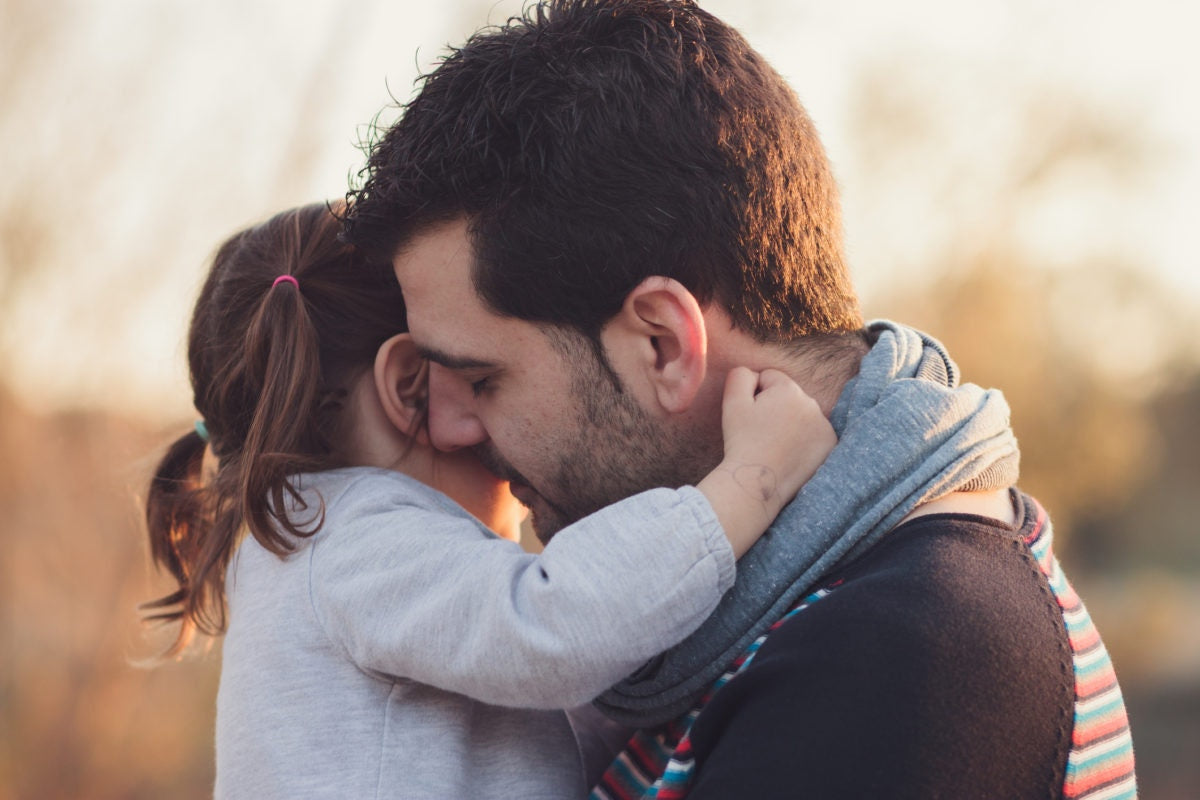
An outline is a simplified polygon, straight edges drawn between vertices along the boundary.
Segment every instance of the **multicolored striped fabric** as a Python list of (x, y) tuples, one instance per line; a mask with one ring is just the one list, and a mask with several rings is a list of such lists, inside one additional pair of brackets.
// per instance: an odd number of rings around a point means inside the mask
[(793, 616), (827, 595), (838, 585), (839, 581), (804, 598), (790, 611), (750, 645), (702, 697), (697, 706), (682, 716), (658, 728), (637, 733), (605, 773), (590, 795), (590, 800), (673, 800), (685, 797), (694, 767), (691, 744), (688, 734), (693, 724), (712, 697), (736, 675), (748, 666), (768, 635)]
[[(1133, 747), (1124, 704), (1111, 660), (1084, 605), (1064, 575), (1052, 549), (1052, 525), (1044, 509), (1030, 498), (1036, 519), (1025, 540), (1061, 609), (1074, 663), (1075, 693), (1073, 734), (1061, 796), (1069, 800), (1129, 800), (1137, 797)], [(695, 765), (688, 733), (703, 708), (722, 687), (750, 664), (770, 632), (835, 589), (837, 582), (804, 599), (741, 655), (690, 712), (660, 728), (636, 734), (594, 788), (590, 800), (679, 800), (686, 797)]]
[(1097, 630), (1081, 600), (1066, 578), (1052, 550), (1052, 525), (1044, 509), (1034, 501), (1037, 517), (1033, 531), (1025, 540), (1050, 585), (1062, 611), (1067, 633), (1073, 653), (1075, 688), (1074, 726), (1062, 796), (1070, 800), (1123, 800), (1136, 797), (1137, 793), (1132, 742), (1124, 702), (1111, 661)]

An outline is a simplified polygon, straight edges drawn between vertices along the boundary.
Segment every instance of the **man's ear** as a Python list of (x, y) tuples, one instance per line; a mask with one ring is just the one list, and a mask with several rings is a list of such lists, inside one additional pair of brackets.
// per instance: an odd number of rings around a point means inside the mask
[(618, 315), (606, 325), (605, 332), (609, 338), (606, 348), (623, 350), (622, 363), (633, 365), (650, 383), (662, 408), (671, 414), (685, 411), (690, 407), (703, 383), (707, 365), (707, 333), (701, 307), (692, 293), (676, 280), (660, 276), (652, 276), (645, 279), (628, 294)]
[(426, 423), (428, 404), (428, 362), (419, 353), (409, 333), (400, 333), (386, 340), (377, 351), (374, 367), (374, 378), (377, 395), (386, 416), (399, 431), (423, 444), (428, 444), (429, 440)]

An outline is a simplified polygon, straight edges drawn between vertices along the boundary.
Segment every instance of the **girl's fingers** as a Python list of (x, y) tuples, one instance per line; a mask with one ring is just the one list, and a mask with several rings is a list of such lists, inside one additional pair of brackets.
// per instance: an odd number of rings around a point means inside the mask
[(786, 374), (779, 370), (768, 368), (758, 374), (758, 392), (762, 392), (775, 386), (791, 383), (791, 379)]
[(727, 377), (723, 400), (726, 405), (741, 403), (754, 398), (759, 381), (759, 374), (745, 367), (739, 366), (731, 370)]

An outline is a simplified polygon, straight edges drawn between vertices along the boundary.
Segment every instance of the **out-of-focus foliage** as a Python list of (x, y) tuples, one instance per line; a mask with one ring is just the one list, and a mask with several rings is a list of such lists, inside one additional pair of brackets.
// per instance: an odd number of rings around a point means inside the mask
[[(1054, 516), (1061, 550), (1068, 547), (1076, 518), (1114, 512), (1123, 505), (1156, 453), (1159, 439), (1143, 394), (1102, 372), (1093, 360), (1078, 353), (1085, 346), (1103, 347), (1103, 336), (1096, 335), (1086, 309), (1079, 308), (1080, 322), (1073, 331), (1054, 317), (1059, 286), (1081, 276), (1046, 276), (1035, 273), (1018, 258), (997, 252), (981, 255), (918, 296), (897, 300), (907, 319), (943, 339), (958, 362), (966, 380), (1003, 390), (1010, 404), (1014, 428), (1022, 444), (1021, 486), (1036, 493)], [(1115, 292), (1114, 274), (1099, 270), (1082, 278), (1094, 287), (1099, 284)]]
[(5, 667), (0, 673), (0, 798), (178, 798), (211, 796), (213, 704), (217, 664), (211, 657), (149, 670), (132, 663), (155, 654), (155, 643), (142, 637), (135, 606), (164, 592), (166, 584), (151, 581), (136, 503), (164, 439), (129, 420), (83, 413), (42, 416), (22, 407), (0, 386), (0, 504), (4, 517), (0, 532), (0, 634)]
[[(1153, 280), (1138, 251), (1105, 251), (1106, 231), (1084, 229), (1067, 247), (1050, 248), (1034, 228), (1049, 216), (1076, 227), (1097, 204), (1123, 202), (1147, 172), (1159, 167), (1138, 121), (1101, 113), (1074, 98), (1033, 92), (1018, 105), (1018, 123), (992, 118), (983, 102), (977, 128), (994, 136), (987, 152), (955, 141), (929, 97), (922, 98), (901, 64), (867, 73), (857, 107), (859, 168), (867, 172), (880, 193), (867, 200), (906, 213), (924, 209), (913, 220), (941, 233), (920, 262), (893, 263), (881, 313), (922, 327), (945, 342), (968, 381), (1004, 389), (1022, 450), (1022, 486), (1044, 502), (1055, 521), (1056, 544), (1068, 573), (1091, 609), (1114, 659), (1129, 706), (1143, 796), (1191, 799), (1200, 789), (1200, 635), (1200, 490), (1200, 385), (1195, 314)], [(915, 192), (909, 206), (886, 201)]]
[[(1150, 281), (1139, 250), (1113, 250), (1089, 213), (1135, 203), (1140, 181), (1169, 165), (1135, 113), (1098, 109), (1052, 86), (1013, 86), (995, 76), (912, 59), (888, 60), (863, 75), (855, 102), (853, 149), (836, 168), (847, 184), (846, 202), (859, 208), (851, 235), (854, 269), (885, 276), (866, 310), (923, 327), (946, 342), (968, 380), (1005, 389), (1023, 450), (1023, 487), (1038, 495), (1054, 515), (1066, 566), (1102, 627), (1129, 699), (1144, 797), (1200, 797), (1200, 593), (1200, 497), (1200, 383), (1195, 360), (1196, 320)], [(240, 225), (260, 200), (306, 193), (308, 164), (333, 126), (321, 113), (337, 94), (356, 33), (354, 15), (338, 16), (312, 54), (311, 64), (278, 86), (221, 87), (219, 97), (245, 90), (275, 100), (292, 91), (297, 100), (252, 124), (222, 120), (245, 137), (267, 136), (280, 143), (268, 169), (251, 180), (229, 169), (213, 135), (186, 142), (179, 156), (204, 163), (213, 180), (179, 186), (165, 173), (146, 189), (179, 203), (158, 219), (120, 219), (125, 205), (110, 191), (111, 167), (141, 160), (145, 142), (123, 99), (153, 106), (165, 93), (160, 73), (147, 64), (171, 64), (182, 33), (172, 13), (157, 11), (133, 53), (95, 46), (86, 55), (111, 54), (116, 63), (39, 83), (63, 56), (66, 24), (84, 5), (66, 0), (0, 0), (0, 68), (15, 80), (0, 82), (0, 139), (59, 149), (52, 164), (0, 147), (6, 180), (0, 197), (0, 411), (0, 646), (6, 658), (0, 685), (0, 798), (199, 798), (211, 795), (213, 703), (217, 664), (214, 654), (147, 670), (132, 664), (156, 651), (137, 623), (136, 605), (169, 589), (148, 568), (137, 502), (158, 453), (173, 434), (128, 417), (93, 412), (42, 414), (13, 399), (6, 357), (35, 345), (8, 313), (53, 264), (72, 263), (65, 224), (139, 265), (121, 278), (78, 264), (96, 286), (141, 300), (161, 276), (163, 251), (183, 247), (196, 265), (218, 237), (187, 240), (191, 219), (183, 200), (203, 193), (212, 204), (244, 200), (233, 216)], [(136, 309), (81, 293), (32, 310), (39, 317), (57, 313), (85, 331), (124, 324), (137, 336)], [(925, 249), (879, 263), (890, 251), (869, 245), (903, 241), (906, 227), (929, 233)], [(482, 20), (491, 2), (460, 3), (453, 39)], [(260, 56), (249, 34), (222, 61)], [(1046, 236), (1046, 216), (1062, 222), (1060, 236)], [(148, 128), (159, 139), (180, 127)], [(363, 118), (343, 122), (346, 139)], [(156, 172), (170, 164), (157, 150)]]
[(1146, 404), (1145, 412), (1155, 421), (1159, 443), (1156, 461), (1133, 480), (1132, 492), (1121, 518), (1097, 514), (1083, 518), (1078, 527), (1080, 537), (1086, 537), (1087, 547), (1077, 554), (1099, 568), (1120, 564), (1147, 568), (1200, 572), (1200, 391), (1200, 375), (1195, 371), (1179, 370), (1170, 386)]
[[(34, 270), (38, 255), (43, 250), (53, 228), (49, 192), (37, 181), (18, 181), (20, 191), (0, 192), (0, 314), (6, 313), (11, 299), (20, 285)], [(53, 50), (52, 45), (62, 4), (59, 0), (36, 2), (32, 0), (0, 0), (0, 18), (5, 21), (0, 27), (0, 74), (7, 76), (25, 75), (40, 69)], [(0, 110), (13, 108), (26, 100), (22, 95), (29, 90), (28, 84), (17, 80), (0, 80)], [(7, 113), (0, 111), (0, 140), (6, 138), (12, 125)], [(0, 164), (7, 160), (0, 155)]]
[[(1134, 254), (1100, 253), (1089, 237), (1081, 237), (1073, 249), (1046, 254), (1042, 221), (1056, 211), (1048, 206), (1059, 195), (1077, 198), (1080, 215), (1106, 197), (1122, 197), (1154, 164), (1148, 134), (1132, 122), (1039, 86), (1013, 106), (994, 107), (978, 98), (992, 83), (979, 75), (966, 99), (952, 92), (936, 96), (901, 64), (866, 69), (854, 106), (856, 168), (868, 174), (881, 198), (913, 192), (912, 205), (939, 211), (934, 246), (921, 263), (891, 264), (884, 315), (897, 315), (943, 339), (962, 368), (965, 380), (1003, 389), (1013, 410), (1013, 424), (1022, 443), (1022, 486), (1035, 491), (1054, 515), (1063, 547), (1077, 517), (1108, 513), (1122, 505), (1159, 446), (1146, 399), (1162, 388), (1164, 370), (1182, 361), (1194, 369), (1194, 348), (1179, 334), (1189, 316), (1152, 282)], [(958, 143), (938, 103), (978, 103), (982, 117), (974, 121), (980, 137), (974, 145)]]

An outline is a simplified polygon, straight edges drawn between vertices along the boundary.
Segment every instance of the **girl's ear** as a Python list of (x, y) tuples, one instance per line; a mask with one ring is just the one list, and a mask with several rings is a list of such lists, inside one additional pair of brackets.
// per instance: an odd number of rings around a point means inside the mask
[(430, 443), (426, 425), (428, 401), (428, 363), (418, 352), (414, 342), (408, 333), (400, 333), (386, 340), (377, 351), (374, 367), (374, 379), (378, 398), (387, 418), (399, 431), (423, 444)]

